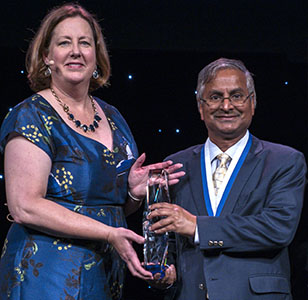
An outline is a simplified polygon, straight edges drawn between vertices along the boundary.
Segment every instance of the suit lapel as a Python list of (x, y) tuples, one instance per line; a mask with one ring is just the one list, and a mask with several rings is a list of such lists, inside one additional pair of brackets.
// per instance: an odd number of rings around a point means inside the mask
[(232, 211), (242, 191), (250, 177), (260, 160), (257, 155), (262, 149), (262, 145), (258, 139), (253, 137), (251, 148), (247, 155), (247, 156), (234, 182), (226, 202), (222, 210), (220, 215), (223, 216)]
[(187, 171), (189, 175), (190, 185), (192, 197), (192, 200), (194, 203), (198, 212), (198, 215), (208, 215), (205, 204), (205, 201), (203, 195), (202, 177), (201, 170), (201, 150), (204, 145), (201, 146), (194, 150), (193, 157), (191, 161), (187, 162)]

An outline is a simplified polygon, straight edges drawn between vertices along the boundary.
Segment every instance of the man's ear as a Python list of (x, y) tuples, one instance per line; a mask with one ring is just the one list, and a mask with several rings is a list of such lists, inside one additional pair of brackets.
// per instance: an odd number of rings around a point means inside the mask
[(255, 102), (255, 97), (254, 99), (255, 95), (253, 93), (252, 97), (251, 102), (252, 116), (254, 116), (256, 107)]
[(203, 104), (199, 102), (198, 103), (198, 108), (200, 115), (201, 120), (204, 121), (203, 112)]

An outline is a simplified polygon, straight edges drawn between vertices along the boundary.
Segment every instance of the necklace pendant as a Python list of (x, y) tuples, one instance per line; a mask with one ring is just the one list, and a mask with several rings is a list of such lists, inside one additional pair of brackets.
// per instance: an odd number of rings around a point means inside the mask
[(94, 127), (96, 128), (100, 127), (99, 126), (96, 120), (94, 120), (93, 123)]
[(100, 121), (102, 120), (100, 116), (97, 114), (95, 114), (94, 119), (99, 122)]
[(93, 113), (94, 111), (93, 123), (89, 125), (82, 124), (80, 120), (76, 120), (74, 116), (70, 111), (69, 106), (61, 100), (53, 89), (54, 88), (50, 87), (51, 92), (54, 97), (56, 100), (62, 107), (64, 111), (67, 115), (69, 120), (73, 122), (77, 128), (78, 128), (82, 129), (85, 133), (90, 132), (95, 132), (95, 129), (99, 127), (98, 121), (99, 123), (102, 119), (98, 114), (93, 97), (89, 95), (91, 103), (92, 103)]
[(86, 125), (82, 125), (82, 128), (85, 133), (88, 131), (88, 126)]
[(78, 119), (77, 121), (76, 119), (75, 124), (77, 128), (81, 126), (81, 123)]

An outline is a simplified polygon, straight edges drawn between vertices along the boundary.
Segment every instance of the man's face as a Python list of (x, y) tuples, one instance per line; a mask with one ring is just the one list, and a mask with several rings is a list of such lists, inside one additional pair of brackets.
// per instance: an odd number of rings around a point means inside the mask
[[(241, 106), (234, 106), (229, 99), (224, 99), (219, 105), (209, 106), (207, 103), (201, 102), (199, 108), (200, 115), (208, 130), (208, 135), (213, 142), (218, 142), (222, 140), (238, 140), (244, 136), (251, 122), (254, 112), (253, 96)], [(217, 72), (216, 77), (206, 84), (202, 97), (204, 99), (208, 99), (213, 96), (228, 97), (240, 92), (246, 96), (249, 94), (246, 83), (246, 77), (244, 73), (236, 69), (222, 69)]]

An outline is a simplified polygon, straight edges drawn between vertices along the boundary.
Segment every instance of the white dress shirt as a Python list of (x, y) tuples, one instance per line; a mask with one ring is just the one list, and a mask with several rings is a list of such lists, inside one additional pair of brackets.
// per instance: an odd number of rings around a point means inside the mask
[[(220, 163), (216, 156), (222, 153), (219, 147), (215, 144), (208, 138), (204, 146), (205, 164), (206, 173), (209, 196), (212, 209), (214, 216), (216, 215), (216, 211), (228, 182), (239, 160), (248, 141), (249, 137), (249, 132), (248, 130), (242, 139), (225, 151), (226, 155), (227, 153), (231, 159), (227, 165), (228, 169), (226, 174), (220, 187), (217, 195), (215, 195), (214, 185), (213, 183), (212, 176), (214, 172)], [(195, 236), (195, 243), (199, 243), (198, 227), (196, 227)]]

